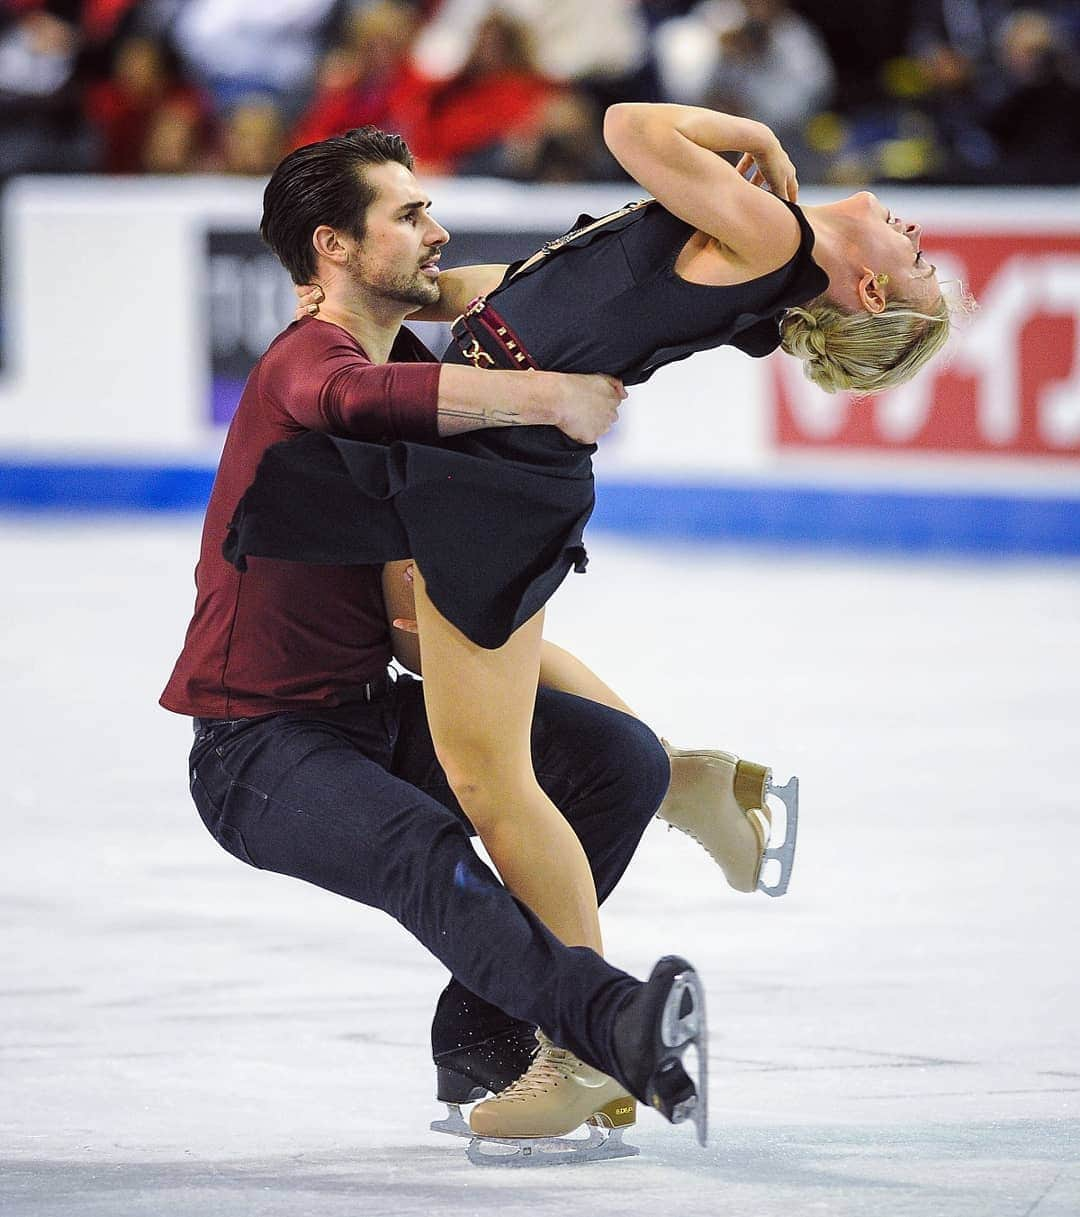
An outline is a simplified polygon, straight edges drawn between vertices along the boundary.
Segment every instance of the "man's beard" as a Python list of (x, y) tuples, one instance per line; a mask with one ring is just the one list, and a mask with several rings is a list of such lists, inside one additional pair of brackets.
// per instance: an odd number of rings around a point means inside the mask
[(397, 276), (384, 278), (378, 282), (364, 284), (369, 290), (373, 289), (386, 299), (394, 302), (419, 307), (437, 303), (441, 294), (440, 286), (437, 280), (426, 279), (418, 269), (410, 275), (402, 274)]

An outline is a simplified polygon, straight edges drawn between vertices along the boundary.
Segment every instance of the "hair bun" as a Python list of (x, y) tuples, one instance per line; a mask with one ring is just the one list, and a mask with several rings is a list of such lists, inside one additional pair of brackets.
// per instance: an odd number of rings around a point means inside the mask
[(785, 350), (801, 359), (811, 361), (823, 360), (827, 358), (827, 333), (814, 313), (802, 308), (792, 308), (787, 311), (782, 325), (783, 345)]
[(814, 300), (806, 307), (788, 308), (781, 323), (781, 349), (802, 361), (807, 378), (827, 392), (842, 390), (873, 393), (905, 382), (943, 346), (949, 334), (950, 309), (944, 297), (928, 313), (922, 312), (901, 301), (892, 301), (882, 313), (846, 312), (827, 299)]

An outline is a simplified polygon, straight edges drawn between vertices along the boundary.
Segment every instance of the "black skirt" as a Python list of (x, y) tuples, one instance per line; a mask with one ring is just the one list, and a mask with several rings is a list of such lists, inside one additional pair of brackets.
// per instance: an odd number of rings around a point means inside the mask
[(378, 564), (405, 558), (415, 559), (431, 599), (440, 612), (478, 646), (496, 649), (542, 608), (572, 568), (584, 572), (587, 558), (581, 536), (595, 503), (590, 446), (577, 444), (554, 427), (510, 427), (477, 432), (435, 445), (398, 441), (385, 445), (338, 438), (312, 431), (268, 449), (230, 524), (222, 552), (241, 571), (250, 556), (322, 564)]

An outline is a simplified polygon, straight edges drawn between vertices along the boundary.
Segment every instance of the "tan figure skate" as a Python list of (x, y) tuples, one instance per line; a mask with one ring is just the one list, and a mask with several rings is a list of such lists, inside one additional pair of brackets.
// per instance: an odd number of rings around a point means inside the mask
[[(540, 1166), (638, 1155), (639, 1149), (622, 1141), (623, 1130), (636, 1122), (636, 1101), (621, 1084), (579, 1060), (571, 1052), (556, 1047), (542, 1032), (537, 1032), (539, 1048), (527, 1072), (496, 1096), (475, 1105), (468, 1119), (474, 1136), (468, 1148), (468, 1159), (476, 1165)], [(585, 1124), (588, 1136), (576, 1139), (565, 1136)]]
[[(740, 892), (762, 891), (777, 898), (787, 891), (793, 863), (797, 832), (798, 806), (798, 779), (794, 776), (782, 787), (773, 786), (769, 768), (718, 750), (682, 750), (662, 741), (671, 761), (672, 775), (669, 791), (657, 813), (660, 819), (697, 840), (720, 866), (730, 886)], [(783, 836), (777, 845), (772, 845), (773, 821), (768, 799), (771, 794), (784, 806)], [(765, 870), (771, 859), (778, 863), (775, 876)]]

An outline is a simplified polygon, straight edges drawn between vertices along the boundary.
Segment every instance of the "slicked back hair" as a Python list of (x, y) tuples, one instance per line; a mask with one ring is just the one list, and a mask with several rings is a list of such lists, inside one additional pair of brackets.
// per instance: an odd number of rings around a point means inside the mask
[(316, 257), (311, 236), (320, 225), (328, 225), (361, 241), (365, 228), (366, 213), (376, 194), (364, 172), (367, 167), (396, 161), (411, 171), (415, 162), (403, 138), (368, 125), (297, 149), (284, 158), (273, 172), (264, 192), (260, 234), (298, 285), (311, 282), (316, 274)]

